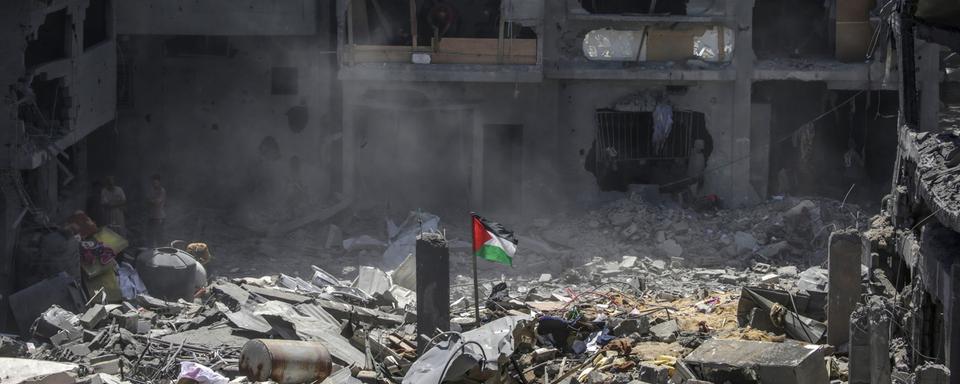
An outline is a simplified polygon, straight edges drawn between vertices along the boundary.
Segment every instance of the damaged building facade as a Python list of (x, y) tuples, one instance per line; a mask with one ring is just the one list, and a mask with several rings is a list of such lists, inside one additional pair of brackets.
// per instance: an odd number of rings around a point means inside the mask
[[(381, 8), (372, 4), (339, 2), (340, 69), (338, 75), (343, 87), (344, 190), (364, 204), (405, 201), (417, 206), (451, 206), (532, 216), (553, 206), (596, 198), (602, 191), (625, 190), (632, 184), (658, 185), (661, 191), (676, 192), (696, 183), (701, 194), (714, 194), (733, 206), (752, 204), (783, 193), (815, 193), (842, 197), (850, 184), (843, 174), (820, 171), (841, 168), (843, 153), (853, 148), (866, 162), (858, 190), (881, 195), (894, 159), (897, 66), (885, 65), (885, 44), (870, 44), (880, 14), (867, 2), (830, 2), (828, 7), (790, 2), (699, 1), (665, 2), (571, 1), (504, 1), (478, 9), (448, 5)], [(930, 44), (919, 49), (936, 58), (922, 63), (923, 92), (939, 93), (939, 48)], [(695, 159), (705, 159), (703, 177), (689, 177)], [(935, 109), (924, 109), (924, 124), (936, 124)], [(379, 174), (386, 166), (395, 171), (386, 177)]]
[[(0, 236), (0, 298), (6, 304), (12, 292), (31, 284), (50, 271), (59, 270), (74, 261), (58, 256), (58, 250), (66, 240), (62, 235), (47, 235), (50, 227), (62, 222), (74, 210), (83, 208), (89, 187), (88, 154), (92, 147), (90, 138), (95, 132), (113, 129), (116, 116), (117, 51), (112, 0), (5, 2), (0, 6), (1, 44), (7, 51), (0, 59), (0, 79), (5, 97), (0, 106), (0, 124), (3, 139), (2, 214), (3, 230)], [(7, 325), (10, 318), (9, 307), (5, 304), (0, 313), (0, 321)], [(40, 250), (51, 259), (34, 262), (34, 253)]]
[[(749, 382), (947, 383), (960, 379), (960, 314), (960, 274), (959, 109), (940, 102), (949, 99), (942, 64), (960, 55), (959, 11), (929, 0), (870, 1), (728, 0), (202, 0), (29, 0), (0, 5), (0, 37), (11, 54), (0, 55), (0, 85), (7, 89), (0, 115), (5, 150), (1, 159), (0, 332), (0, 352), (15, 333), (39, 343), (17, 357), (73, 362), (71, 376), (95, 372), (146, 381), (177, 377), (177, 363), (228, 376), (268, 379), (251, 368), (251, 354), (287, 347), (315, 355), (321, 374), (300, 376), (292, 382), (331, 377), (333, 383), (489, 380), (597, 383), (628, 378), (658, 383)], [(72, 213), (98, 205), (101, 180), (111, 175), (126, 191), (132, 211), (143, 210), (155, 174), (177, 200), (169, 206), (181, 247), (139, 248), (148, 220), (131, 214), (127, 243), (115, 255), (128, 277), (140, 270), (144, 281), (121, 300), (90, 289), (74, 309), (30, 299), (53, 295), (46, 284), (79, 279), (75, 239), (62, 228)], [(460, 222), (473, 210), (520, 229), (518, 266), (483, 269), (485, 280), (460, 275), (474, 250)], [(142, 259), (164, 257), (219, 269), (213, 282), (183, 272), (176, 296)], [(240, 276), (268, 263), (285, 272), (259, 278)], [(202, 240), (218, 248), (200, 259), (185, 244)], [(427, 340), (438, 328), (463, 338)], [(416, 253), (433, 254), (442, 262), (417, 261)], [(467, 360), (450, 373), (441, 363)]]

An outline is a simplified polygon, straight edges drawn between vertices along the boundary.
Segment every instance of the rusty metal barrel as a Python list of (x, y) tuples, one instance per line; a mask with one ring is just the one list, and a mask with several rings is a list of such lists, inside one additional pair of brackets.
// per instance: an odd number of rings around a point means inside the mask
[(332, 373), (332, 363), (329, 351), (323, 344), (316, 342), (286, 340), (256, 339), (247, 342), (242, 349), (239, 366), (240, 372), (253, 381), (263, 381), (272, 380), (280, 384), (288, 384), (303, 383), (323, 380)]

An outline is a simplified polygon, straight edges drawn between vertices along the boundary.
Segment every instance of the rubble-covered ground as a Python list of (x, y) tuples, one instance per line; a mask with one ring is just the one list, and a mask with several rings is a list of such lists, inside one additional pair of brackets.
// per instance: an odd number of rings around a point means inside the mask
[[(101, 297), (49, 308), (20, 338), (12, 335), (0, 341), (0, 357), (23, 358), (42, 364), (65, 363), (42, 368), (64, 373), (70, 380), (152, 382), (188, 378), (198, 382), (251, 381), (249, 367), (243, 367), (241, 350), (250, 339), (289, 339), (321, 344), (331, 353), (334, 375), (323, 382), (528, 382), (689, 382), (718, 375), (705, 349), (755, 351), (740, 357), (743, 373), (767, 371), (757, 356), (780, 353), (792, 356), (780, 371), (845, 379), (844, 361), (822, 344), (825, 330), (823, 304), (827, 287), (826, 242), (832, 231), (850, 228), (864, 229), (868, 217), (852, 205), (825, 199), (778, 198), (751, 208), (693, 210), (668, 201), (650, 203), (635, 194), (598, 205), (580, 217), (560, 215), (538, 219), (526, 225), (511, 225), (520, 241), (513, 268), (480, 261), (481, 326), (475, 320), (468, 227), (447, 226), (443, 219), (422, 212), (394, 225), (356, 215), (335, 225), (310, 226), (280, 238), (263, 237), (196, 213), (181, 216), (177, 235), (193, 242), (198, 232), (215, 253), (210, 268), (217, 277), (192, 297), (164, 300), (151, 296), (151, 287), (126, 293), (122, 303), (106, 303)], [(428, 227), (437, 221), (451, 248), (450, 332), (438, 336), (417, 356), (414, 260), (395, 256), (409, 253), (409, 226)], [(129, 252), (118, 255), (120, 261), (136, 258)], [(811, 358), (822, 363), (803, 367)]]

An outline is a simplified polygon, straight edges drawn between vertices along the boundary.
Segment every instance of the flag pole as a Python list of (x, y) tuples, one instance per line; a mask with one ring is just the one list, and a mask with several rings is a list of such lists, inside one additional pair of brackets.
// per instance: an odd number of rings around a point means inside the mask
[[(478, 327), (481, 322), (480, 318), (479, 305), (480, 298), (479, 297), (478, 269), (477, 262), (478, 255), (474, 252), (472, 256), (474, 295), (475, 301), (474, 299), (475, 318)], [(477, 231), (473, 230), (475, 223), (475, 219), (473, 215), (471, 215), (471, 221), (470, 226), (473, 239), (473, 244), (477, 243), (476, 242), (476, 232)]]

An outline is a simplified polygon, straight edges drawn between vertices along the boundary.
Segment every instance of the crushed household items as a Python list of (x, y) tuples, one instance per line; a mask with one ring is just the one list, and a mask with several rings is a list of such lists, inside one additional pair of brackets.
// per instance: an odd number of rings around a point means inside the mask
[[(369, 265), (352, 268), (349, 277), (315, 266), (304, 274), (208, 279), (204, 268), (212, 260), (208, 245), (176, 242), (170, 248), (132, 249), (118, 234), (90, 227), (89, 218), (76, 217), (78, 275), (59, 273), (13, 295), (11, 301), (21, 335), (0, 335), (0, 380), (4, 383), (216, 383), (239, 382), (315, 383), (825, 383), (870, 374), (871, 363), (853, 368), (853, 359), (875, 352), (852, 337), (839, 345), (829, 344), (828, 310), (835, 271), (823, 268), (832, 236), (822, 227), (858, 228), (851, 215), (831, 213), (835, 201), (775, 201), (751, 210), (694, 210), (658, 207), (633, 198), (616, 201), (578, 221), (584, 233), (601, 232), (631, 246), (631, 254), (596, 255), (563, 271), (536, 272), (474, 280), (455, 261), (447, 289), (431, 287), (430, 275), (418, 275), (417, 254), (428, 245), (453, 260), (466, 259), (449, 253), (459, 241), (446, 239), (437, 216), (419, 213), (392, 227), (387, 243), (370, 236), (345, 239), (342, 247), (378, 249), (390, 271)], [(524, 230), (513, 265), (535, 262), (540, 255), (583, 253), (574, 246), (557, 245), (557, 233), (571, 226), (542, 221)], [(873, 317), (896, 310), (896, 299), (876, 297), (858, 306), (848, 330), (891, 325)], [(855, 268), (851, 278), (855, 286), (872, 277)], [(436, 325), (436, 329), (417, 329), (418, 321)], [(722, 251), (705, 252), (710, 242)]]

